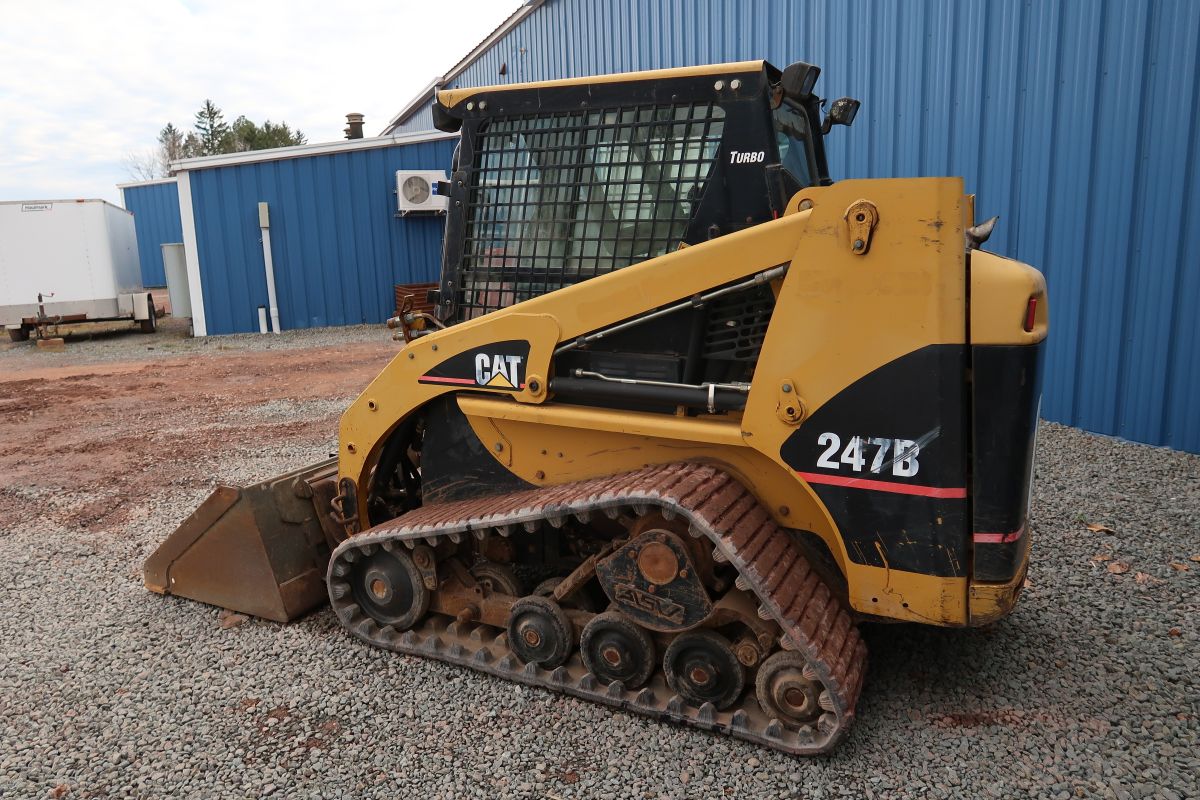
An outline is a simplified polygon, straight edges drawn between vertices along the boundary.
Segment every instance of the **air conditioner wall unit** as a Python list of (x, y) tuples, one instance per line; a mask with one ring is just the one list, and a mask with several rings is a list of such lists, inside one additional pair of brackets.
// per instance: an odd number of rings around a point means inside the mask
[(447, 182), (447, 177), (445, 171), (413, 170), (398, 170), (396, 174), (396, 190), (398, 205), (398, 212), (400, 216), (416, 215), (445, 214), (448, 204), (448, 196), (438, 194), (438, 182)]

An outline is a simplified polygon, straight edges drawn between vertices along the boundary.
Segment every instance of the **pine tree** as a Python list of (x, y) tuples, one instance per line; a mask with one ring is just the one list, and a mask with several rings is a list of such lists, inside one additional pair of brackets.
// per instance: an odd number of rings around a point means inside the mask
[(206, 99), (201, 109), (196, 113), (194, 126), (200, 146), (200, 152), (196, 155), (211, 155), (229, 152), (229, 141), (230, 127), (224, 120), (222, 111), (211, 100)]
[(194, 157), (299, 145), (307, 143), (307, 137), (299, 130), (293, 130), (286, 122), (274, 123), (269, 120), (259, 125), (243, 115), (237, 117), (232, 125), (225, 122), (222, 110), (207, 98), (200, 110), (195, 113), (194, 129), (185, 133), (169, 122), (161, 129), (157, 138), (157, 147), (151, 151), (128, 154), (125, 159), (130, 176), (137, 181), (168, 176), (172, 162)]

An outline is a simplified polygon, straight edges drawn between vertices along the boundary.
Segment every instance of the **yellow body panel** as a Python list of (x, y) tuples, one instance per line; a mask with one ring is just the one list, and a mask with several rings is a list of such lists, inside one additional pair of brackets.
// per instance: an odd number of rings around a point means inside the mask
[[(1048, 309), (1045, 278), (1039, 271), (1030, 266), (983, 251), (973, 251), (971, 257), (972, 296), (988, 302), (973, 302), (971, 309), (971, 340), (973, 344), (1000, 344), (1033, 345), (1045, 339), (1048, 331)], [(1037, 300), (1033, 329), (1027, 332), (1023, 329), (1028, 301), (1031, 297)]]
[[(341, 417), (339, 474), (359, 485), (360, 515), (365, 520), (369, 473), (389, 433), (403, 418), (453, 387), (417, 383), (420, 376), (453, 354), (507, 339), (527, 339), (531, 346), (524, 390), (459, 395), (459, 404), (484, 445), (504, 467), (532, 484), (550, 485), (680, 460), (719, 464), (744, 481), (784, 526), (811, 531), (823, 539), (846, 577), (851, 605), (858, 611), (888, 618), (946, 625), (969, 623), (967, 564), (961, 576), (944, 578), (852, 562), (835, 524), (811, 487), (781, 460), (780, 446), (800, 422), (847, 386), (890, 361), (927, 345), (967, 343), (964, 228), (969, 212), (959, 179), (854, 180), (805, 190), (794, 198), (782, 218), (643, 262), (422, 337), (407, 345)], [(777, 301), (743, 414), (691, 417), (615, 411), (555, 403), (546, 389), (554, 347), (578, 336), (781, 264), (791, 264), (785, 278), (775, 286)], [(1025, 293), (1028, 283), (994, 282), (985, 264), (973, 285), (974, 291)], [(1004, 323), (980, 317), (990, 337), (1020, 343), (1020, 318)], [(864, 233), (849, 211), (867, 201), (878, 221)]]
[(1027, 575), (1031, 537), (1026, 535), (1026, 544), (1021, 557), (1021, 562), (1014, 578), (1010, 581), (999, 583), (972, 582), (969, 591), (969, 617), (973, 625), (983, 625), (1003, 618), (1014, 606), (1022, 589)]

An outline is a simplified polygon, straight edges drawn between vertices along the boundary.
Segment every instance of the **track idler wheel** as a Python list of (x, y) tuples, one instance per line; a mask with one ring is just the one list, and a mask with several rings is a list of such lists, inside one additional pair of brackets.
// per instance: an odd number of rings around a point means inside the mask
[(745, 687), (745, 671), (728, 640), (712, 630), (699, 629), (680, 634), (670, 643), (664, 656), (664, 673), (669, 686), (686, 701), (698, 707), (709, 702), (720, 711), (737, 701)]
[(350, 577), (351, 590), (356, 601), (365, 613), (381, 625), (389, 625), (399, 630), (406, 630), (414, 626), (425, 616), (430, 604), (430, 594), (423, 582), (419, 571), (408, 554), (400, 550), (379, 549), (357, 562)]
[(573, 629), (569, 619), (561, 607), (553, 601), (544, 597), (528, 596), (515, 602), (510, 611), (507, 633), (510, 648), (524, 663), (535, 663), (546, 669), (553, 669), (563, 664), (571, 654), (573, 642)]
[(586, 668), (605, 684), (619, 680), (628, 689), (640, 688), (650, 677), (656, 667), (656, 655), (653, 641), (646, 631), (618, 612), (606, 612), (593, 617), (582, 630), (580, 646), (582, 660)]
[(823, 707), (822, 700), (823, 687), (801, 653), (793, 651), (781, 650), (765, 660), (760, 667), (756, 679), (756, 692), (759, 703), (765, 713), (778, 719), (784, 726), (794, 730), (816, 723), (824, 711), (831, 710)]

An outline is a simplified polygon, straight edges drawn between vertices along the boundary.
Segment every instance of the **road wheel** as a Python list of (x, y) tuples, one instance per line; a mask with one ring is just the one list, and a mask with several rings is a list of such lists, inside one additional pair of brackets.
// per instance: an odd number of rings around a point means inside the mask
[(760, 667), (756, 679), (756, 694), (760, 705), (765, 713), (780, 720), (787, 728), (795, 729), (817, 722), (824, 710), (821, 704), (822, 686), (800, 652), (781, 650), (766, 659)]
[(656, 655), (653, 640), (645, 630), (618, 612), (605, 612), (592, 618), (582, 630), (580, 646), (582, 660), (587, 669), (605, 684), (618, 680), (628, 689), (640, 688), (649, 679), (656, 665)]
[(681, 634), (671, 641), (664, 656), (664, 673), (669, 686), (684, 699), (695, 706), (711, 703), (719, 710), (727, 708), (739, 698), (745, 685), (745, 671), (727, 639), (714, 631), (700, 629)]
[(147, 301), (149, 312), (149, 318), (139, 321), (139, 325), (141, 333), (152, 333), (156, 332), (157, 326), (157, 316), (152, 295), (148, 294)]
[(535, 663), (546, 669), (552, 669), (563, 664), (570, 655), (573, 643), (572, 626), (566, 614), (558, 604), (546, 598), (533, 596), (527, 596), (514, 603), (510, 612), (507, 630), (509, 646), (525, 663)]

